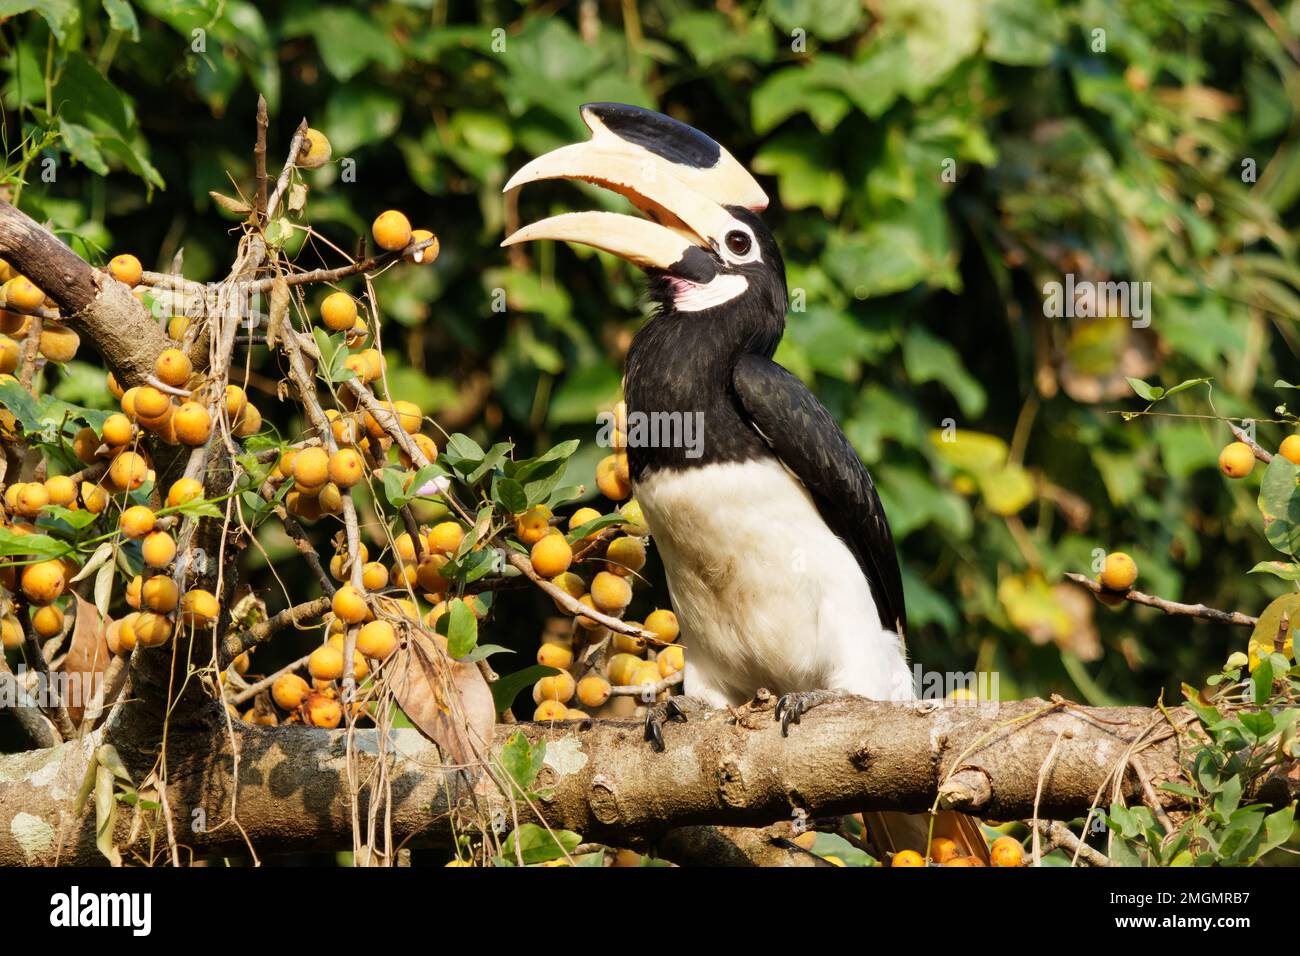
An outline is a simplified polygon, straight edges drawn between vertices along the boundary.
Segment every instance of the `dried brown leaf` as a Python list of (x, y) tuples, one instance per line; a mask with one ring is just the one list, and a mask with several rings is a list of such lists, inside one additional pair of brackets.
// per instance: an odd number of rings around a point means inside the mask
[(76, 616), (67, 653), (58, 670), (73, 677), (69, 697), (65, 704), (73, 723), (80, 723), (86, 707), (91, 701), (112, 656), (105, 637), (109, 620), (101, 616), (95, 605), (87, 601), (74, 592)]
[(453, 661), (445, 652), (441, 635), (433, 638), (413, 630), (405, 646), (398, 650), (389, 673), (389, 683), (402, 710), (422, 733), (438, 745), (452, 762), (464, 765), (481, 764), (488, 750), (495, 720), (495, 707), (489, 686), (475, 664)]

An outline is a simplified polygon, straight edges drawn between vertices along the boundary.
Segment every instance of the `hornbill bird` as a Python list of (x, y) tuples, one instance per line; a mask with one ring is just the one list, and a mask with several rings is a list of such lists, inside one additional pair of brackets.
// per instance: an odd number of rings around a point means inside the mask
[[(715, 140), (686, 124), (657, 112), (617, 103), (592, 103), (580, 109), (592, 138), (554, 150), (526, 164), (505, 185), (507, 191), (544, 179), (584, 180), (623, 195), (646, 216), (573, 211), (516, 230), (502, 245), (546, 239), (584, 244), (623, 257), (646, 271), (654, 313), (632, 340), (624, 387), (628, 416), (674, 413), (702, 423), (702, 443), (694, 447), (639, 447), (630, 440), (627, 451), (633, 488), (660, 554), (687, 651), (682, 696), (649, 709), (646, 736), (661, 750), (664, 719), (684, 716), (694, 706), (741, 706), (763, 687), (778, 695), (776, 714), (785, 732), (808, 709), (843, 692), (886, 701), (914, 697), (904, 642), (906, 623), (903, 587), (891, 531), (872, 479), (833, 417), (802, 382), (771, 359), (784, 331), (787, 291), (783, 259), (760, 215), (769, 200), (755, 179)], [(879, 851), (926, 850), (928, 816), (878, 812), (867, 816), (868, 833)], [(985, 843), (973, 818), (941, 813), (934, 833), (954, 839), (966, 854), (987, 858)]]

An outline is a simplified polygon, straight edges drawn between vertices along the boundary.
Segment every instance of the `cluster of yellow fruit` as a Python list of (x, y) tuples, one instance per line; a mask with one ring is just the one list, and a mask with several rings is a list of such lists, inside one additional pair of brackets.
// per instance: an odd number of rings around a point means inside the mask
[[(547, 628), (537, 655), (537, 663), (559, 669), (560, 673), (539, 679), (534, 686), (535, 720), (571, 720), (591, 717), (628, 717), (666, 692), (663, 682), (684, 669), (684, 648), (673, 643), (679, 635), (678, 621), (671, 610), (655, 609), (642, 622), (628, 621), (633, 626), (650, 631), (669, 646), (653, 647), (642, 638), (613, 631), (581, 613)], [(514, 517), (517, 540), (530, 547), (532, 569), (581, 606), (621, 620), (633, 598), (633, 586), (646, 562), (647, 529), (639, 504), (632, 498), (619, 509), (620, 522), (571, 543), (548, 507), (540, 505)], [(596, 473), (603, 494), (617, 501), (627, 497), (626, 454), (619, 452), (606, 458)], [(603, 517), (596, 508), (586, 507), (576, 510), (566, 521), (570, 533)], [(556, 607), (562, 614), (572, 615), (572, 605), (557, 598)], [(586, 578), (577, 569), (588, 569)]]
[(15, 272), (6, 262), (0, 260), (0, 356), (0, 374), (10, 374), (17, 368), (21, 352), (16, 342), (25, 340), (31, 329), (31, 314), (44, 309), (48, 315), (42, 321), (38, 346), (39, 354), (48, 361), (61, 363), (69, 361), (76, 355), (80, 342), (79, 334), (59, 322), (57, 305), (28, 278)]
[[(982, 867), (986, 865), (979, 857), (962, 855), (959, 846), (950, 838), (938, 837), (931, 841), (928, 860), (915, 850), (904, 850), (894, 854), (890, 862), (890, 867), (923, 867), (929, 865), (952, 867)], [(1012, 837), (1004, 836), (994, 840), (990, 848), (990, 864), (994, 867), (1018, 867), (1023, 864), (1024, 854), (1022, 842)]]

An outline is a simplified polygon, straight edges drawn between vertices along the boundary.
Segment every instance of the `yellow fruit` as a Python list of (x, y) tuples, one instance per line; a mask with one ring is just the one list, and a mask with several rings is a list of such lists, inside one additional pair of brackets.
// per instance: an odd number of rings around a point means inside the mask
[(310, 692), (310, 687), (305, 680), (296, 674), (283, 674), (272, 683), (272, 698), (277, 705), (287, 711), (295, 711)]
[(246, 402), (242, 414), (234, 422), (233, 433), (236, 437), (245, 438), (257, 433), (262, 428), (262, 417), (260, 412), (252, 402)]
[(136, 575), (129, 583), (126, 589), (125, 596), (128, 605), (136, 609), (140, 609), (142, 600), (143, 579), (141, 575)]
[(119, 522), (120, 529), (126, 537), (133, 540), (142, 539), (152, 531), (156, 522), (156, 517), (154, 513), (149, 507), (142, 505), (128, 507), (121, 515)]
[(1103, 586), (1113, 591), (1126, 591), (1130, 589), (1138, 576), (1138, 569), (1136, 563), (1126, 552), (1113, 552), (1106, 555), (1103, 571), (1100, 576), (1100, 581)]
[(203, 486), (197, 479), (182, 477), (173, 483), (167, 494), (166, 503), (167, 507), (174, 508), (189, 502), (202, 499), (203, 495)]
[(140, 487), (146, 479), (149, 469), (146, 461), (141, 455), (128, 451), (124, 451), (115, 458), (110, 466), (108, 474), (115, 487), (124, 491), (130, 491)]
[(64, 616), (62, 611), (57, 605), (52, 604), (37, 608), (32, 617), (32, 623), (33, 629), (38, 636), (46, 639), (56, 636), (62, 632), (64, 624)]
[(167, 395), (152, 386), (142, 386), (136, 394), (134, 400), (135, 413), (138, 418), (155, 420), (163, 416), (167, 413), (171, 403)]
[(101, 443), (100, 438), (92, 428), (83, 426), (74, 437), (73, 442), (74, 453), (83, 464), (90, 464), (95, 462), (96, 458), (95, 453)]
[(933, 862), (942, 865), (959, 856), (961, 852), (954, 840), (944, 837), (937, 837), (931, 840), (929, 857)]
[(404, 249), (411, 242), (412, 232), (410, 222), (404, 214), (396, 210), (387, 210), (379, 215), (372, 224), (372, 233), (376, 243), (381, 249), (392, 251)]
[(367, 657), (376, 660), (384, 660), (396, 650), (398, 642), (395, 630), (389, 622), (382, 620), (367, 622), (359, 631), (356, 644), (356, 650)]
[(142, 554), (146, 565), (156, 568), (166, 567), (175, 557), (177, 548), (175, 540), (169, 532), (163, 531), (156, 531), (146, 536), (142, 543)]
[(332, 600), (332, 610), (336, 617), (348, 624), (358, 624), (365, 620), (369, 613), (368, 607), (364, 598), (351, 584), (343, 586), (337, 590)]
[(391, 409), (397, 417), (399, 426), (408, 434), (413, 435), (418, 432), (422, 424), (423, 416), (421, 409), (414, 402), (400, 400), (391, 403)]
[(60, 363), (67, 362), (74, 358), (79, 348), (80, 338), (75, 331), (64, 326), (48, 322), (43, 325), (38, 348), (41, 355), (51, 362)]
[(330, 455), (321, 447), (308, 447), (300, 450), (293, 460), (293, 476), (300, 489), (320, 488), (329, 478), (329, 469)]
[(165, 643), (170, 638), (172, 630), (172, 622), (166, 616), (150, 611), (143, 611), (138, 613), (133, 624), (136, 641), (144, 647), (158, 647)]
[[(612, 645), (615, 652), (635, 654), (639, 656), (644, 653), (647, 643), (645, 639), (638, 637), (615, 632), (612, 636)], [(627, 623), (632, 626), (641, 626), (638, 622), (628, 621)]]
[(1300, 434), (1288, 436), (1284, 438), (1279, 448), (1279, 453), (1288, 460), (1295, 464), (1300, 464)]
[(227, 414), (232, 421), (237, 420), (244, 411), (248, 403), (246, 393), (239, 385), (230, 384), (225, 387), (224, 395)]
[(21, 313), (29, 313), (41, 307), (45, 300), (45, 293), (24, 276), (19, 275), (6, 282), (4, 288), (6, 304), (8, 308)]
[(387, 569), (380, 562), (371, 562), (364, 565), (362, 571), (362, 580), (363, 586), (368, 592), (379, 591), (387, 586), (389, 577)]
[(302, 706), (303, 713), (307, 722), (318, 728), (331, 729), (337, 728), (341, 722), (343, 714), (342, 706), (337, 700), (327, 695), (312, 691), (307, 697)]
[(570, 571), (553, 577), (552, 582), (575, 599), (579, 599), (587, 592), (586, 583), (579, 575)]
[(329, 479), (341, 488), (350, 488), (357, 484), (364, 476), (364, 464), (360, 454), (353, 448), (342, 448), (329, 457), (327, 470)]
[[(413, 443), (423, 456), (425, 462), (430, 463), (436, 461), (438, 454), (438, 448), (436, 442), (428, 436), (421, 433), (417, 433), (411, 436)], [(406, 468), (415, 467), (415, 463), (399, 445), (399, 458)]]
[[(585, 615), (580, 615), (574, 618), (577, 625), (587, 630), (596, 630), (604, 626), (600, 623)], [(582, 595), (579, 599), (579, 603), (593, 611), (598, 610), (590, 593)]]
[(358, 310), (355, 300), (349, 295), (343, 292), (333, 292), (324, 299), (320, 309), (322, 323), (328, 328), (334, 331), (345, 331), (351, 329), (355, 325), (358, 315)]
[(126, 415), (119, 413), (114, 413), (105, 420), (102, 431), (103, 442), (110, 446), (117, 447), (124, 446), (130, 442), (134, 432), (134, 427)]
[(537, 505), (515, 517), (515, 525), (516, 535), (523, 544), (530, 546), (534, 545), (549, 533), (550, 527), (549, 522), (552, 515), (551, 510), (546, 505)]
[(43, 484), (50, 503), (59, 506), (68, 507), (75, 504), (77, 493), (76, 483), (68, 476), (61, 475), (48, 478)]
[(562, 702), (555, 700), (545, 700), (537, 706), (533, 716), (534, 721), (551, 721), (567, 719), (568, 708)]
[(684, 649), (679, 645), (671, 645), (661, 651), (656, 661), (659, 675), (664, 678), (684, 670)]
[(441, 573), (441, 568), (447, 563), (448, 559), (444, 554), (429, 554), (416, 565), (416, 575), (417, 581), (423, 590), (430, 593), (439, 593), (445, 591), (448, 587), (450, 582)]
[(183, 315), (178, 315), (171, 317), (168, 321), (167, 330), (168, 337), (175, 341), (182, 341), (189, 327), (190, 321), (188, 317)]
[(461, 544), (464, 536), (464, 531), (456, 521), (444, 521), (435, 525), (428, 534), (428, 546), (431, 551), (449, 555), (454, 554)]
[(20, 349), (17, 342), (5, 336), (0, 336), (0, 374), (12, 373), (17, 367), (20, 356)]
[(639, 657), (631, 654), (619, 653), (610, 656), (606, 669), (610, 681), (617, 686), (627, 686), (631, 684), (637, 670), (643, 662)]
[(0, 622), (0, 642), (5, 650), (12, 650), (22, 646), (25, 642), (25, 635), (21, 624), (13, 614), (6, 614)]
[(924, 867), (926, 864), (924, 859), (918, 851), (910, 850), (903, 850), (894, 854), (890, 864), (891, 867)]
[(661, 609), (652, 612), (646, 619), (644, 625), (645, 629), (653, 632), (662, 640), (669, 643), (675, 641), (679, 634), (679, 627), (676, 616), (671, 610)]
[(1219, 468), (1225, 476), (1236, 479), (1248, 476), (1253, 469), (1255, 462), (1254, 454), (1250, 446), (1243, 442), (1237, 441), (1229, 444), (1223, 449), (1219, 457)]
[(625, 519), (621, 529), (627, 534), (640, 537), (648, 536), (650, 530), (645, 521), (642, 507), (636, 499), (631, 499), (619, 508), (619, 514)]
[(103, 488), (83, 481), (81, 487), (81, 498), (84, 508), (93, 514), (100, 514), (108, 506), (108, 495)]
[(182, 443), (191, 447), (197, 447), (205, 444), (211, 434), (212, 426), (210, 414), (204, 406), (197, 402), (189, 401), (180, 405), (173, 417), (176, 437)]
[(133, 420), (136, 418), (137, 414), (135, 406), (135, 400), (141, 388), (137, 386), (133, 386), (122, 393), (119, 403), (123, 413)]
[(414, 541), (409, 533), (403, 532), (394, 539), (394, 550), (399, 559), (406, 562), (414, 561), (416, 556)]
[(438, 258), (440, 247), (438, 239), (431, 231), (423, 229), (414, 229), (411, 234), (411, 244), (418, 244), (427, 240), (431, 240), (430, 245), (412, 254), (410, 258), (418, 264), (430, 264)]
[(618, 455), (609, 455), (598, 463), (596, 474), (597, 485), (602, 494), (615, 501), (620, 501), (628, 497), (631, 493), (630, 483), (618, 474)]
[(1012, 837), (1004, 836), (996, 839), (990, 849), (990, 862), (993, 867), (1020, 867), (1024, 857), (1023, 846), (1019, 841)]
[(184, 624), (188, 626), (204, 628), (212, 626), (216, 622), (219, 615), (219, 605), (216, 598), (207, 589), (189, 589), (183, 596), (181, 605)]
[(592, 582), (590, 594), (595, 605), (601, 611), (613, 614), (620, 612), (630, 603), (632, 596), (632, 588), (627, 579), (612, 573), (602, 571), (597, 574)]
[(641, 570), (646, 563), (646, 553), (644, 541), (640, 538), (631, 536), (622, 536), (611, 541), (607, 549), (606, 556), (609, 572), (625, 577)]
[(40, 513), (49, 503), (49, 493), (41, 482), (29, 482), (20, 485), (16, 494), (15, 509), (19, 514), (25, 517), (37, 517)]
[(531, 552), (532, 565), (537, 574), (547, 578), (552, 578), (567, 571), (572, 564), (573, 550), (563, 535), (557, 531), (544, 537), (533, 545)]
[(584, 507), (575, 511), (571, 516), (568, 523), (568, 527), (571, 532), (584, 525), (601, 517), (601, 513), (596, 509), (588, 507)]
[(632, 678), (630, 682), (633, 686), (642, 687), (649, 685), (657, 685), (661, 678), (660, 672), (656, 662), (648, 661), (641, 661), (632, 673)]
[(313, 128), (308, 128), (305, 133), (300, 152), (296, 165), (304, 168), (313, 169), (318, 168), (328, 163), (332, 155), (332, 147), (327, 137), (320, 131)]
[(606, 679), (597, 675), (589, 675), (578, 681), (576, 688), (577, 697), (584, 706), (591, 707), (597, 707), (602, 705), (610, 698), (611, 685)]
[(172, 612), (177, 606), (179, 597), (177, 586), (171, 577), (164, 575), (153, 575), (141, 585), (139, 593), (139, 605), (149, 610), (165, 614)]
[(139, 259), (132, 254), (121, 254), (111, 259), (108, 265), (109, 272), (116, 279), (133, 288), (141, 281), (143, 269)]
[(554, 667), (561, 670), (565, 670), (572, 665), (574, 657), (572, 649), (564, 644), (548, 641), (540, 646), (537, 656), (537, 663), (546, 666)]
[(576, 687), (573, 677), (565, 671), (558, 674), (544, 677), (537, 681), (534, 687), (534, 702), (539, 703), (548, 700), (566, 703), (573, 697)]
[(174, 387), (181, 387), (187, 383), (193, 371), (192, 363), (186, 353), (176, 348), (163, 349), (156, 360), (155, 369), (157, 377), (165, 383)]
[(308, 659), (307, 666), (309, 672), (314, 679), (323, 681), (336, 680), (342, 678), (344, 670), (344, 660), (343, 653), (335, 647), (326, 644), (318, 647), (312, 651)]

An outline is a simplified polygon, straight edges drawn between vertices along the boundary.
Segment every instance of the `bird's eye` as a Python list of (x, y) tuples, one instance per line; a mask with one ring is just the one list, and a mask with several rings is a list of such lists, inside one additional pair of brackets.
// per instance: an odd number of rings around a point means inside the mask
[(747, 233), (740, 230), (732, 230), (726, 234), (725, 239), (728, 250), (736, 256), (743, 256), (748, 254), (751, 248), (751, 238)]

